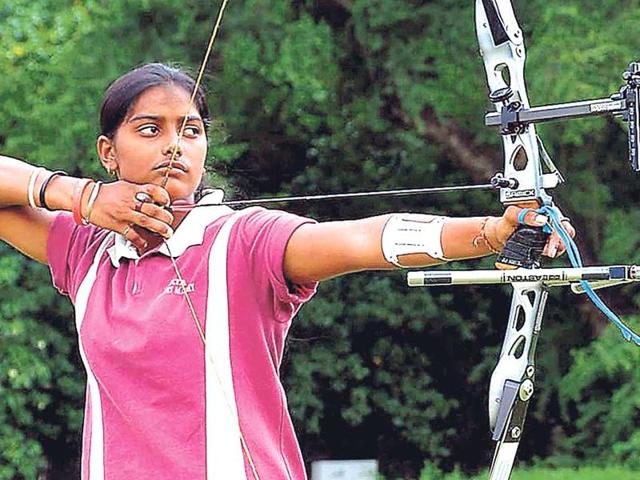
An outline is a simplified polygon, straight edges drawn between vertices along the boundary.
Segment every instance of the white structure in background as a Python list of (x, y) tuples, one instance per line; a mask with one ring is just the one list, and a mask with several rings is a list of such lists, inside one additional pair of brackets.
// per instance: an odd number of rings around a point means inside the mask
[(314, 462), (312, 464), (311, 480), (376, 480), (378, 472), (378, 464), (377, 460), (323, 460)]

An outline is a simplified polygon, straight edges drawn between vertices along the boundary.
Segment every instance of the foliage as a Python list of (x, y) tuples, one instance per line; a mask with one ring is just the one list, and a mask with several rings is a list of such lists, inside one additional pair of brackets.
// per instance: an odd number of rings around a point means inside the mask
[(54, 443), (66, 444), (68, 449), (74, 454), (78, 448), (77, 437), (81, 419), (78, 413), (78, 400), (82, 394), (82, 384), (68, 338), (72, 333), (71, 310), (65, 305), (60, 307), (41, 267), (27, 263), (25, 258), (10, 253), (4, 244), (0, 250), (0, 287), (4, 293), (0, 311), (0, 348), (3, 353), (0, 360), (0, 452), (0, 478), (14, 478), (19, 474), (26, 478), (35, 478), (37, 473), (45, 464), (43, 454), (47, 447), (55, 448)]
[[(482, 126), (487, 92), (474, 34), (473, 1), (345, 0), (326, 1), (240, 0), (231, 2), (206, 80), (215, 121), (210, 137), (212, 179), (237, 196), (348, 191), (485, 181), (476, 168), (497, 171), (501, 164), (497, 134)], [(326, 282), (295, 322), (283, 370), (291, 409), (307, 460), (325, 457), (379, 457), (385, 473), (413, 478), (427, 458), (435, 468), (474, 470), (487, 464), (491, 455), (486, 423), (487, 384), (500, 344), (508, 309), (509, 289), (487, 288), (408, 290), (402, 274), (366, 273)], [(192, 1), (188, 8), (169, 0), (126, 1), (16, 0), (0, 4), (0, 151), (49, 167), (94, 177), (103, 175), (93, 152), (101, 93), (111, 80), (132, 67), (150, 61), (177, 62), (196, 69), (211, 28), (214, 12), (211, 2)], [(72, 338), (70, 306), (49, 288), (46, 271), (3, 247), (0, 258), (2, 357), (0, 364), (0, 478), (33, 477), (49, 460), (50, 471), (73, 469), (76, 460), (83, 386)], [(637, 376), (631, 367), (637, 354), (610, 329), (593, 343), (604, 323), (583, 300), (555, 290), (551, 296), (539, 348), (537, 397), (532, 403), (520, 457), (549, 457), (559, 465), (591, 457), (604, 463), (608, 457), (635, 466), (632, 453), (640, 441), (634, 433)], [(534, 104), (603, 97), (617, 90), (625, 63), (637, 57), (639, 39), (632, 35), (640, 15), (638, 2), (531, 1), (513, 2), (527, 40), (529, 93)], [(578, 240), (589, 263), (636, 261), (639, 190), (626, 170), (626, 134), (617, 120), (587, 120), (541, 127), (540, 134), (569, 181), (555, 195), (580, 232)], [(484, 215), (501, 211), (495, 197), (479, 193), (403, 200), (346, 202), (286, 207), (292, 211), (322, 220), (362, 217), (395, 210), (436, 212), (451, 215)], [(639, 303), (629, 288), (606, 295), (617, 310), (628, 313)], [(464, 268), (491, 267), (489, 259), (465, 264)], [(51, 465), (61, 450), (64, 465)], [(475, 160), (468, 163), (452, 143)], [(586, 471), (584, 478), (600, 478)]]
[[(640, 447), (640, 436), (636, 426), (640, 423), (640, 408), (639, 397), (640, 375), (636, 367), (640, 358), (640, 351), (632, 344), (620, 342), (617, 330), (610, 327), (603, 335), (587, 346), (573, 351), (573, 365), (564, 378), (559, 389), (559, 397), (565, 419), (571, 418), (574, 425), (566, 439), (560, 444), (557, 453), (548, 461), (554, 463), (570, 463), (574, 457), (574, 463), (584, 459), (592, 463), (624, 465), (640, 470), (640, 463), (637, 452)], [(631, 325), (638, 326), (637, 316)]]

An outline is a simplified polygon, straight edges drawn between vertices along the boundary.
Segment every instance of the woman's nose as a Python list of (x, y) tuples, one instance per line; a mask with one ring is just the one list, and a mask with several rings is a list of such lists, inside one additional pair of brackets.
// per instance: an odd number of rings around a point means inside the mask
[(163, 151), (163, 155), (167, 156), (171, 156), (180, 157), (182, 154), (182, 149), (180, 145), (176, 142), (168, 145), (164, 147)]

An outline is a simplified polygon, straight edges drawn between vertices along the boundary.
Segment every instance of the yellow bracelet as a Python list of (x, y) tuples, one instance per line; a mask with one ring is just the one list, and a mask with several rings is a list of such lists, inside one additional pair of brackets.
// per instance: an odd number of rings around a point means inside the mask
[(86, 225), (90, 224), (90, 217), (102, 183), (101, 181), (97, 181), (93, 185), (87, 205), (86, 214), (83, 218), (83, 224)]

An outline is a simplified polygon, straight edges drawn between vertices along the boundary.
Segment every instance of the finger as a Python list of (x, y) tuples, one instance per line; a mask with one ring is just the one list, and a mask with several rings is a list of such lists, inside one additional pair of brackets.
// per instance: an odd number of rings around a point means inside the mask
[(558, 243), (558, 248), (556, 256), (559, 256), (563, 254), (567, 251), (567, 246), (561, 238)]
[[(532, 209), (526, 209), (527, 210), (523, 217), (524, 224), (531, 226), (540, 227), (544, 226), (548, 221), (547, 217), (538, 213)], [(508, 206), (504, 213), (503, 216), (510, 224), (518, 226), (521, 222), (520, 215), (524, 209), (516, 206)]]
[(571, 238), (574, 238), (576, 233), (575, 229), (568, 218), (565, 218), (561, 220), (562, 225), (565, 229)]
[(135, 209), (137, 212), (160, 221), (170, 226), (173, 224), (174, 218), (172, 212), (163, 207), (157, 205), (152, 203), (141, 203), (139, 209), (137, 205)]
[(158, 234), (167, 239), (171, 237), (174, 232), (171, 225), (144, 214), (145, 213), (131, 211), (130, 222), (147, 230)]
[(560, 246), (562, 243), (557, 233), (553, 232), (550, 236), (547, 242), (543, 251), (543, 255), (551, 258), (555, 258), (558, 254)]
[(164, 206), (169, 206), (171, 202), (170, 196), (166, 189), (160, 186), (152, 184), (146, 184), (140, 186), (138, 191), (143, 192), (149, 195), (153, 204)]
[[(551, 236), (545, 248), (545, 253), (544, 254), (552, 258), (557, 257), (565, 253), (567, 249), (567, 245), (563, 242), (558, 233), (554, 231)], [(561, 219), (562, 226), (571, 238), (575, 237), (575, 229), (571, 224), (568, 218)]]
[(511, 225), (516, 226), (519, 224), (519, 217), (518, 219), (519, 214), (522, 209), (522, 208), (514, 206), (508, 206), (503, 215), (503, 218), (508, 221)]
[(563, 255), (566, 251), (566, 247), (563, 242), (560, 242), (558, 246), (558, 251), (557, 249), (556, 257)]
[(538, 227), (542, 227), (548, 223), (548, 219), (546, 216), (536, 212), (535, 210), (529, 209), (524, 216), (524, 224), (531, 226)]
[(123, 237), (134, 245), (135, 248), (140, 251), (146, 249), (147, 245), (147, 241), (145, 240), (133, 229), (131, 224), (127, 224), (124, 229), (123, 227), (122, 233)]

